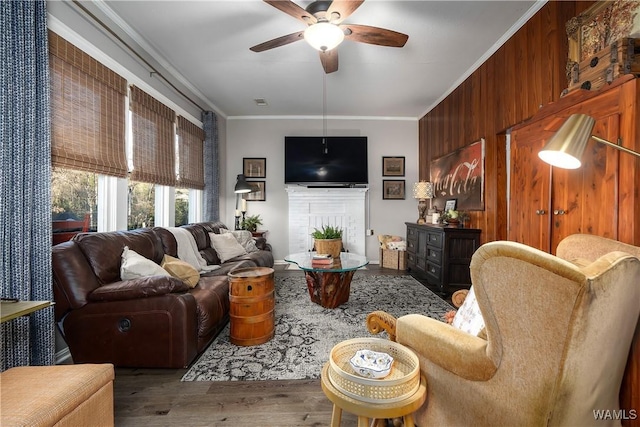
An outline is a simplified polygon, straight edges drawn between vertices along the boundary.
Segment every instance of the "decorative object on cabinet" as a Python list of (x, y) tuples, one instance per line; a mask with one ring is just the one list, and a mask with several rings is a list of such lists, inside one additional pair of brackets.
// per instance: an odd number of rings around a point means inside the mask
[(383, 157), (382, 159), (383, 163), (382, 164), (383, 176), (394, 176), (401, 177), (405, 176), (405, 157), (404, 156), (400, 157)]
[(618, 145), (592, 134), (595, 123), (595, 119), (585, 114), (572, 114), (565, 122), (538, 154), (541, 159), (550, 165), (566, 169), (578, 169), (581, 165), (581, 159), (590, 138), (606, 145), (636, 156), (640, 157), (640, 153), (634, 151), (620, 145)]
[(615, 1), (599, 1), (582, 13), (567, 22), (566, 27), (569, 49), (568, 70), (576, 63), (589, 59), (592, 55), (608, 46), (614, 41), (624, 37), (640, 37), (640, 21), (634, 19), (640, 11), (640, 3), (626, 0), (617, 0)]
[(266, 158), (243, 158), (243, 169), (244, 175), (248, 178), (266, 178)]
[(417, 221), (418, 224), (423, 224), (427, 222), (426, 215), (427, 209), (427, 205), (426, 201), (428, 198), (430, 202), (433, 197), (433, 185), (431, 182), (422, 181), (414, 183), (413, 190), (413, 198), (418, 199), (418, 207), (419, 217)]
[(451, 210), (455, 210), (457, 205), (457, 199), (448, 199), (450, 200), (446, 200), (444, 207), (444, 211), (447, 212)]
[(405, 180), (383, 180), (383, 200), (405, 200)]
[(251, 181), (247, 183), (252, 187), (252, 191), (246, 195), (246, 200), (251, 201), (266, 201), (266, 181)]
[(562, 96), (580, 89), (591, 90), (597, 90), (606, 84), (610, 84), (616, 79), (626, 74), (632, 74), (636, 75), (640, 74), (640, 39), (628, 38), (623, 38), (613, 42), (605, 48), (597, 52), (592, 56), (580, 62), (573, 63), (568, 71), (569, 73), (569, 81), (568, 88), (562, 92)]
[(434, 197), (436, 206), (444, 206), (446, 200), (455, 195), (458, 199), (458, 208), (468, 210), (484, 210), (484, 173), (485, 139), (481, 139), (467, 146), (432, 161), (430, 166), (431, 180), (434, 185)]
[(407, 266), (410, 274), (419, 279), (425, 280), (431, 285), (437, 286), (440, 293), (444, 293), (463, 288), (469, 288), (471, 284), (469, 266), (472, 255), (480, 245), (481, 229), (450, 227), (426, 224), (422, 225), (407, 222)]

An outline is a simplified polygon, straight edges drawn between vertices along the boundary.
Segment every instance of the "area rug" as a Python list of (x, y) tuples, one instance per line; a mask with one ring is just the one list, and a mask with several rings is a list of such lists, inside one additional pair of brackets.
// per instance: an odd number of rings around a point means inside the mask
[[(412, 313), (418, 313), (441, 320), (446, 312), (453, 308), (411, 276), (354, 275), (349, 301), (335, 309), (327, 309), (310, 301), (304, 277), (301, 272), (300, 276), (275, 277), (275, 337), (268, 342), (257, 346), (242, 347), (230, 343), (228, 325), (183, 376), (182, 381), (203, 381), (313, 379), (319, 378), (323, 364), (327, 361), (332, 348), (341, 341), (358, 337), (372, 337), (365, 326), (366, 316), (372, 311), (383, 310), (397, 317)], [(386, 333), (376, 337), (386, 338)]]

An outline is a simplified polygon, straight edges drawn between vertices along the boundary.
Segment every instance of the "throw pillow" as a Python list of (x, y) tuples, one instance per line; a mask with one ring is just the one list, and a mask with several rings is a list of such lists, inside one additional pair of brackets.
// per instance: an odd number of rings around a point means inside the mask
[(161, 266), (163, 268), (172, 276), (181, 280), (190, 287), (193, 288), (198, 284), (200, 277), (199, 273), (193, 266), (186, 262), (174, 257), (165, 254)]
[(247, 254), (246, 250), (238, 242), (234, 236), (230, 233), (219, 234), (213, 233), (209, 233), (212, 246), (214, 248), (220, 259), (221, 263), (223, 263), (230, 259), (234, 258), (238, 256)]
[(228, 233), (232, 234), (236, 239), (241, 246), (243, 246), (247, 253), (250, 253), (259, 251), (255, 243), (255, 241), (251, 232), (247, 230), (233, 230), (233, 231), (222, 228), (220, 230), (220, 234)]
[(169, 273), (156, 263), (146, 258), (125, 246), (122, 255), (122, 261), (120, 271), (121, 280), (128, 280), (150, 276), (159, 275), (166, 276), (170, 276)]
[(455, 327), (468, 333), (478, 336), (480, 332), (484, 329), (485, 323), (481, 313), (474, 292), (472, 285), (463, 303), (456, 313), (451, 324)]

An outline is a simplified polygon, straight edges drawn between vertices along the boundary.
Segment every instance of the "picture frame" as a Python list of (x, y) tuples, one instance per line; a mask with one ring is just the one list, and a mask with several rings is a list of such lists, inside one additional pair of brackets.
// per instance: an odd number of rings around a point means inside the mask
[(485, 138), (481, 139), (436, 159), (432, 159), (430, 163), (430, 180), (433, 184), (434, 190), (434, 196), (431, 200), (432, 206), (438, 210), (442, 209), (447, 201), (456, 198), (456, 209), (468, 211), (484, 211), (484, 176)]
[(252, 191), (244, 194), (244, 198), (248, 201), (266, 201), (266, 181), (246, 181), (252, 187)]
[(246, 178), (266, 178), (266, 158), (243, 158), (243, 173)]
[(383, 200), (405, 200), (405, 180), (383, 180)]
[(450, 200), (446, 200), (444, 209), (446, 213), (447, 212), (450, 210), (456, 210), (457, 200), (458, 199), (448, 199)]
[(405, 176), (405, 156), (384, 156), (382, 159), (382, 176), (398, 176), (402, 177)]

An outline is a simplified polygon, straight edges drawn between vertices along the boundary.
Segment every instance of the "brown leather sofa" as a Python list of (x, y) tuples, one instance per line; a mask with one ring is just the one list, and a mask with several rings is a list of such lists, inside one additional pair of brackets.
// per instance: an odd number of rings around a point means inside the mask
[[(153, 276), (123, 281), (120, 277), (121, 255), (125, 246), (160, 265), (165, 254), (177, 257), (177, 245), (172, 233), (166, 229), (157, 227), (126, 231), (78, 234), (72, 240), (53, 247), (52, 262), (56, 322), (70, 350), (74, 363), (111, 363), (118, 367), (178, 368), (187, 367), (227, 324), (229, 317), (229, 305), (227, 273), (237, 268), (256, 266), (274, 266), (270, 246), (263, 239), (256, 242), (259, 251), (228, 260), (218, 269), (203, 275), (193, 289), (175, 277)], [(218, 232), (225, 225), (218, 222), (192, 224), (184, 227), (194, 235), (200, 252), (210, 265), (220, 262), (210, 243), (209, 232)]]

